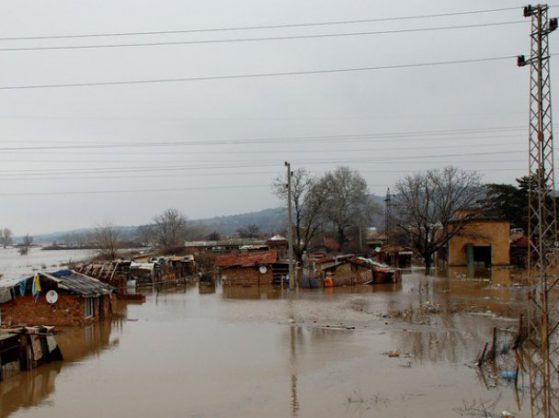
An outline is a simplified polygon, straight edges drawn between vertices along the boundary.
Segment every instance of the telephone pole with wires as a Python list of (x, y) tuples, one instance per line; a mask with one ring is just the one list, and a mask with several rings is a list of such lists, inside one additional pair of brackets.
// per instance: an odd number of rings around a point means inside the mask
[(384, 200), (385, 204), (385, 229), (384, 233), (385, 233), (386, 244), (390, 243), (391, 236), (392, 220), (392, 214), (391, 197), (390, 190), (388, 187), (387, 190), (386, 196)]
[(551, 300), (553, 291), (558, 289), (558, 277), (556, 271), (558, 265), (557, 220), (556, 216), (551, 96), (548, 35), (557, 29), (557, 18), (548, 19), (548, 4), (524, 7), (524, 17), (531, 19), (531, 46), (530, 57), (519, 56), (517, 60), (518, 66), (530, 66), (529, 153), (529, 190), (528, 237), (529, 241), (528, 256), (528, 270), (529, 280), (534, 284), (529, 293), (530, 305), (527, 340), (523, 345), (529, 375), (532, 417), (559, 418), (559, 316), (557, 300)]
[(294, 266), (293, 236), (293, 232), (292, 228), (293, 224), (292, 215), (292, 194), (291, 185), (292, 177), (291, 164), (287, 161), (284, 163), (287, 170), (287, 183), (288, 215), (288, 227), (287, 231), (288, 235), (288, 249), (289, 281), (289, 289), (294, 291), (295, 287)]

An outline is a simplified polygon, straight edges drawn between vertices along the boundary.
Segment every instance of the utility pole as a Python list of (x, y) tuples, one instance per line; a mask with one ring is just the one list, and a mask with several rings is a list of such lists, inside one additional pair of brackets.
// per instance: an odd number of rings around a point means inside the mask
[(385, 205), (385, 230), (386, 244), (390, 244), (390, 240), (391, 218), (392, 215), (391, 210), (391, 199), (390, 190), (388, 187), (387, 190), (385, 201), (384, 199)]
[(287, 185), (288, 207), (288, 252), (289, 274), (289, 289), (294, 291), (295, 287), (294, 267), (293, 258), (293, 237), (292, 224), (293, 226), (292, 217), (292, 200), (291, 183), (292, 175), (290, 162), (286, 162), (284, 163), (287, 169)]
[(555, 189), (551, 100), (548, 35), (557, 29), (557, 18), (548, 19), (548, 4), (524, 7), (524, 17), (531, 18), (531, 53), (528, 59), (519, 55), (517, 62), (518, 66), (530, 66), (529, 166), (528, 271), (529, 277), (535, 284), (530, 291), (530, 312), (528, 316), (528, 338), (524, 345), (530, 381), (531, 409), (532, 417), (559, 418), (559, 315), (557, 301), (549, 301), (553, 291), (557, 286), (559, 278), (552, 271), (557, 265), (558, 255), (556, 206), (554, 193)]

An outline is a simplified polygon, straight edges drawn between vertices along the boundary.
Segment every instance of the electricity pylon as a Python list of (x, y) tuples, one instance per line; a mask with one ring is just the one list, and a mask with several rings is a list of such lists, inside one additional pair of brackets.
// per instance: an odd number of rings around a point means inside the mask
[(528, 60), (523, 56), (518, 57), (518, 66), (530, 65), (529, 166), (528, 270), (530, 279), (535, 281), (535, 286), (530, 291), (530, 311), (528, 323), (528, 338), (524, 345), (530, 381), (531, 409), (532, 417), (559, 418), (559, 378), (558, 309), (557, 300), (552, 300), (553, 292), (557, 290), (558, 279), (552, 270), (557, 268), (557, 221), (554, 191), (555, 187), (554, 172), (551, 100), (548, 35), (557, 28), (557, 19), (548, 19), (548, 5), (537, 5), (524, 7), (524, 16), (531, 19), (531, 53)]

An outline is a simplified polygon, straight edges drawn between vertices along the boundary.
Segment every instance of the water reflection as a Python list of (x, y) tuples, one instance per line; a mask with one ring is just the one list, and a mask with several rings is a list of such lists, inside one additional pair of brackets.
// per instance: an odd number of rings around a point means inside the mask
[(55, 389), (55, 381), (62, 368), (62, 362), (50, 363), (32, 371), (19, 373), (3, 381), (0, 385), (0, 417), (6, 417), (21, 408), (27, 408), (35, 406), (40, 403), (50, 395)]
[(6, 417), (20, 409), (40, 405), (48, 405), (48, 398), (55, 390), (56, 379), (62, 370), (84, 360), (90, 356), (99, 355), (104, 351), (118, 347), (119, 339), (111, 339), (111, 333), (114, 325), (121, 326), (122, 320), (107, 321), (83, 328), (68, 328), (58, 329), (57, 340), (64, 357), (64, 361), (48, 363), (30, 371), (18, 372), (4, 380), (0, 385), (0, 417)]

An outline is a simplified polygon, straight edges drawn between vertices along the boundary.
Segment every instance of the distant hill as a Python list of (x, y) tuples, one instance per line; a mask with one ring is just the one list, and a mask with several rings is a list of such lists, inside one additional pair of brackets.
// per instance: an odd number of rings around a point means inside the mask
[(261, 231), (271, 234), (276, 233), (286, 228), (287, 222), (287, 210), (284, 208), (275, 208), (271, 209), (265, 209), (260, 211), (227, 216), (222, 216), (192, 221), (197, 225), (204, 227), (209, 232), (216, 231), (223, 235), (234, 235), (238, 229), (247, 227), (253, 224), (257, 225)]
[[(257, 225), (261, 232), (271, 235), (285, 230), (287, 222), (287, 209), (281, 208), (271, 208), (258, 211), (226, 216), (221, 216), (203, 219), (198, 219), (190, 221), (194, 226), (208, 234), (215, 231), (222, 235), (235, 235), (238, 229), (247, 227), (252, 224)], [(67, 235), (84, 234), (93, 232), (95, 228), (83, 228), (69, 231), (60, 231), (46, 234), (34, 235), (34, 243), (40, 244), (63, 243)], [(138, 226), (116, 226), (117, 229), (126, 240), (130, 240), (134, 239)], [(384, 208), (384, 198), (376, 195), (371, 195), (371, 199), (381, 207)], [(383, 225), (383, 215), (382, 213), (374, 218), (372, 226), (379, 226)], [(22, 237), (14, 237), (14, 243), (21, 242)]]

